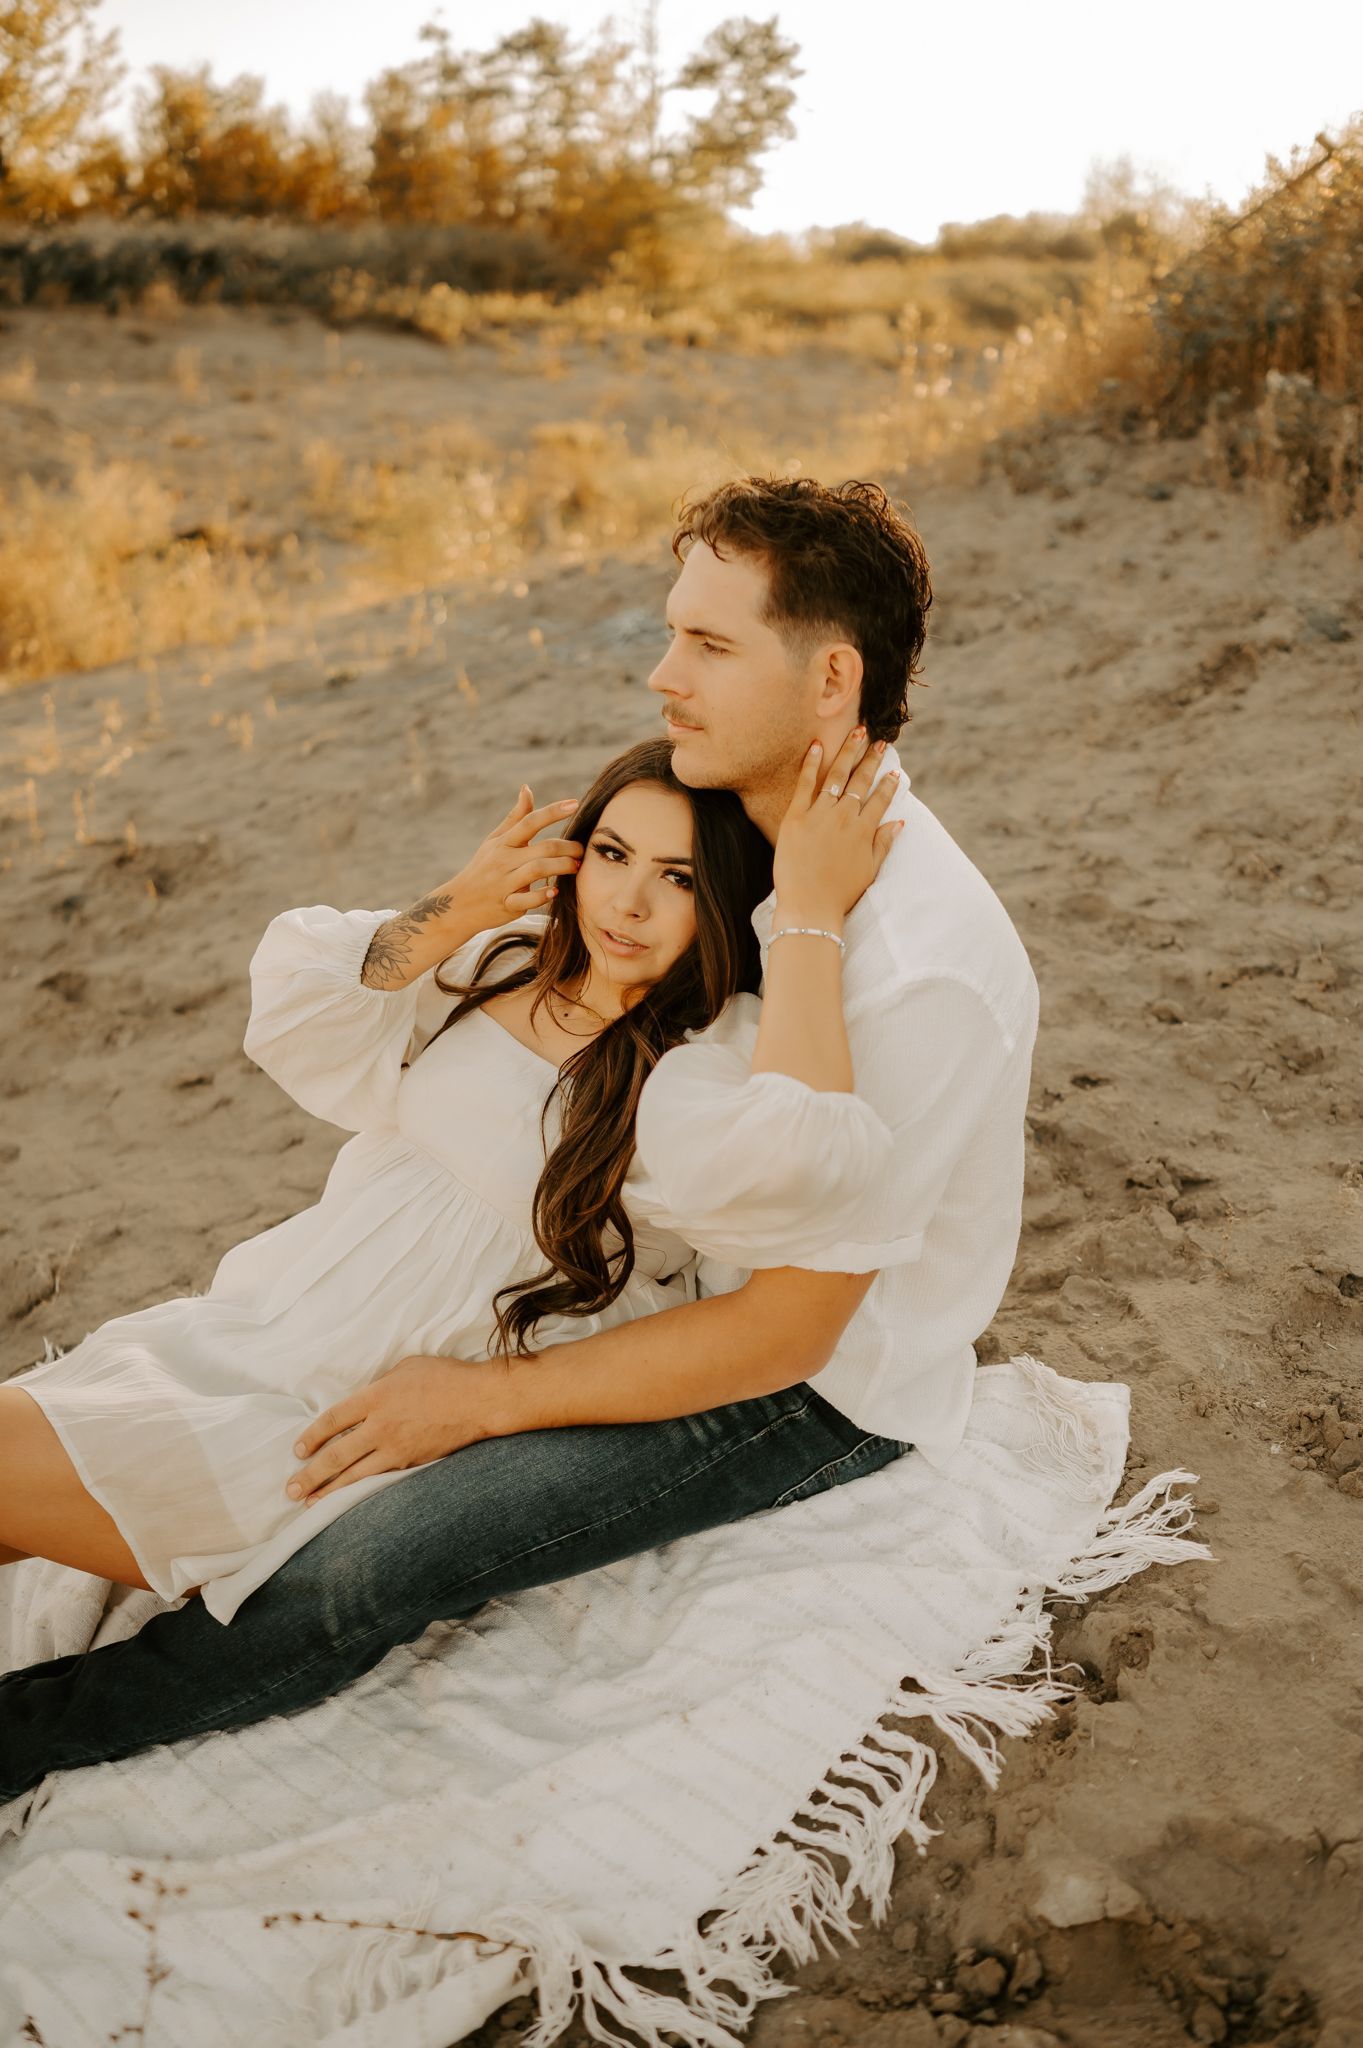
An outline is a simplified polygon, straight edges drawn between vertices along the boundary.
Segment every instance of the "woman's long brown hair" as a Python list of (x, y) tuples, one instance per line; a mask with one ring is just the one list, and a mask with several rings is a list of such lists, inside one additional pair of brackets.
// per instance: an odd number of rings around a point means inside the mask
[[(708, 1027), (737, 991), (756, 992), (762, 970), (750, 914), (772, 887), (772, 850), (729, 790), (691, 789), (674, 777), (668, 740), (642, 742), (606, 765), (562, 833), (586, 846), (610, 800), (632, 784), (655, 784), (687, 799), (693, 820), (692, 877), (696, 917), (696, 939), (661, 979), (565, 1063), (543, 1113), (560, 1097), (560, 1134), (537, 1183), (532, 1212), (535, 1239), (551, 1270), (537, 1280), (507, 1285), (496, 1296), (499, 1353), (526, 1355), (535, 1325), (548, 1315), (597, 1313), (619, 1297), (634, 1268), (633, 1232), (620, 1194), (635, 1148), (635, 1114), (643, 1085), (660, 1056), (690, 1032)], [(540, 935), (512, 932), (488, 942), (468, 984), (448, 984), (436, 969), (435, 984), (461, 999), (430, 1041), (498, 993), (533, 986), (532, 1020), (555, 987), (580, 986), (592, 964), (578, 924), (574, 876), (562, 875)], [(485, 978), (497, 960), (513, 949), (530, 951), (524, 965), (489, 984)]]

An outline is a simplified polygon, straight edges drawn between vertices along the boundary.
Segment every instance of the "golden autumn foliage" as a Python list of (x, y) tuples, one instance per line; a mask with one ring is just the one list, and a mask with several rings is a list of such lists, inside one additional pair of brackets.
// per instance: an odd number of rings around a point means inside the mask
[[(220, 84), (206, 66), (189, 72), (156, 65), (137, 93), (135, 137), (129, 144), (100, 126), (117, 71), (114, 36), (97, 37), (92, 24), (96, 0), (0, 0), (0, 216), (35, 227), (113, 215), (140, 221), (233, 218), (355, 225), (372, 222), (534, 233), (563, 249), (581, 275), (600, 274), (614, 254), (635, 245), (653, 260), (679, 226), (716, 218), (757, 191), (765, 151), (791, 133), (797, 53), (771, 19), (734, 18), (711, 31), (673, 79), (662, 79), (647, 34), (631, 40), (606, 25), (579, 43), (564, 28), (538, 18), (480, 50), (457, 49), (447, 29), (432, 23), (421, 31), (422, 55), (373, 79), (359, 121), (336, 96), (321, 95), (301, 124), (265, 101), (263, 81), (247, 75)], [(667, 116), (676, 95), (688, 110), (674, 123)]]

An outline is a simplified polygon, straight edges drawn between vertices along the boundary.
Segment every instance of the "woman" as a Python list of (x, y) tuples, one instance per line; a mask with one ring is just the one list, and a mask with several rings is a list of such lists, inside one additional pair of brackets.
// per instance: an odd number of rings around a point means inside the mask
[[(415, 1351), (467, 1358), (551, 1343), (689, 1298), (698, 1249), (747, 1267), (797, 1263), (803, 1249), (835, 1241), (889, 1148), (886, 1128), (848, 1089), (849, 1058), (835, 982), (812, 962), (830, 935), (789, 923), (811, 971), (777, 1003), (757, 1004), (758, 953), (748, 919), (770, 883), (767, 848), (729, 792), (689, 790), (672, 776), (667, 742), (636, 747), (607, 767), (579, 806), (568, 839), (534, 839), (551, 818), (522, 796), (460, 874), (406, 915), (313, 906), (276, 916), (252, 959), (253, 1007), (244, 1047), (303, 1106), (358, 1134), (340, 1150), (319, 1203), (226, 1253), (205, 1296), (181, 1298), (115, 1319), (0, 1389), (0, 1563), (39, 1555), (174, 1599), (196, 1592), (219, 1621), (330, 1520), (406, 1471), (358, 1464), (308, 1501), (289, 1491), (301, 1433), (325, 1409)], [(811, 834), (812, 767), (794, 799), (775, 854), (787, 901), (809, 890), (846, 910), (873, 878), (893, 834), (879, 826), (894, 778), (838, 807), (840, 830)]]

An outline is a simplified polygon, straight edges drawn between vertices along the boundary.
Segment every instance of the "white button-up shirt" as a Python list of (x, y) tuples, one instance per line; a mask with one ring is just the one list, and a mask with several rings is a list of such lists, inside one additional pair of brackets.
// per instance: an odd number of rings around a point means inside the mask
[[(863, 1240), (790, 1262), (828, 1272), (877, 1270), (877, 1278), (849, 1322), (830, 1362), (809, 1381), (823, 1397), (863, 1428), (912, 1444), (932, 1462), (948, 1457), (962, 1439), (970, 1407), (976, 1361), (972, 1341), (989, 1326), (1007, 1285), (1020, 1237), (1024, 1164), (1024, 1123), (1039, 1010), (1039, 988), (1023, 943), (994, 890), (921, 800), (913, 796), (895, 750), (887, 746), (879, 773), (898, 768), (903, 778), (885, 816), (906, 820), (876, 879), (846, 919), (842, 989), (856, 1090), (894, 1134), (893, 1162), (867, 1214)], [(745, 1276), (703, 1256), (696, 1276), (701, 1293), (727, 1292)], [(775, 905), (774, 893), (752, 913), (765, 964)]]

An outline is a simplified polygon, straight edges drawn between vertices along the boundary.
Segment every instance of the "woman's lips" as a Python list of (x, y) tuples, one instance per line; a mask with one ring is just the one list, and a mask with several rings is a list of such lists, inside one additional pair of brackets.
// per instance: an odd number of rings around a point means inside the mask
[(604, 947), (622, 957), (636, 957), (648, 948), (639, 943), (623, 940), (613, 933), (602, 928), (598, 933)]

